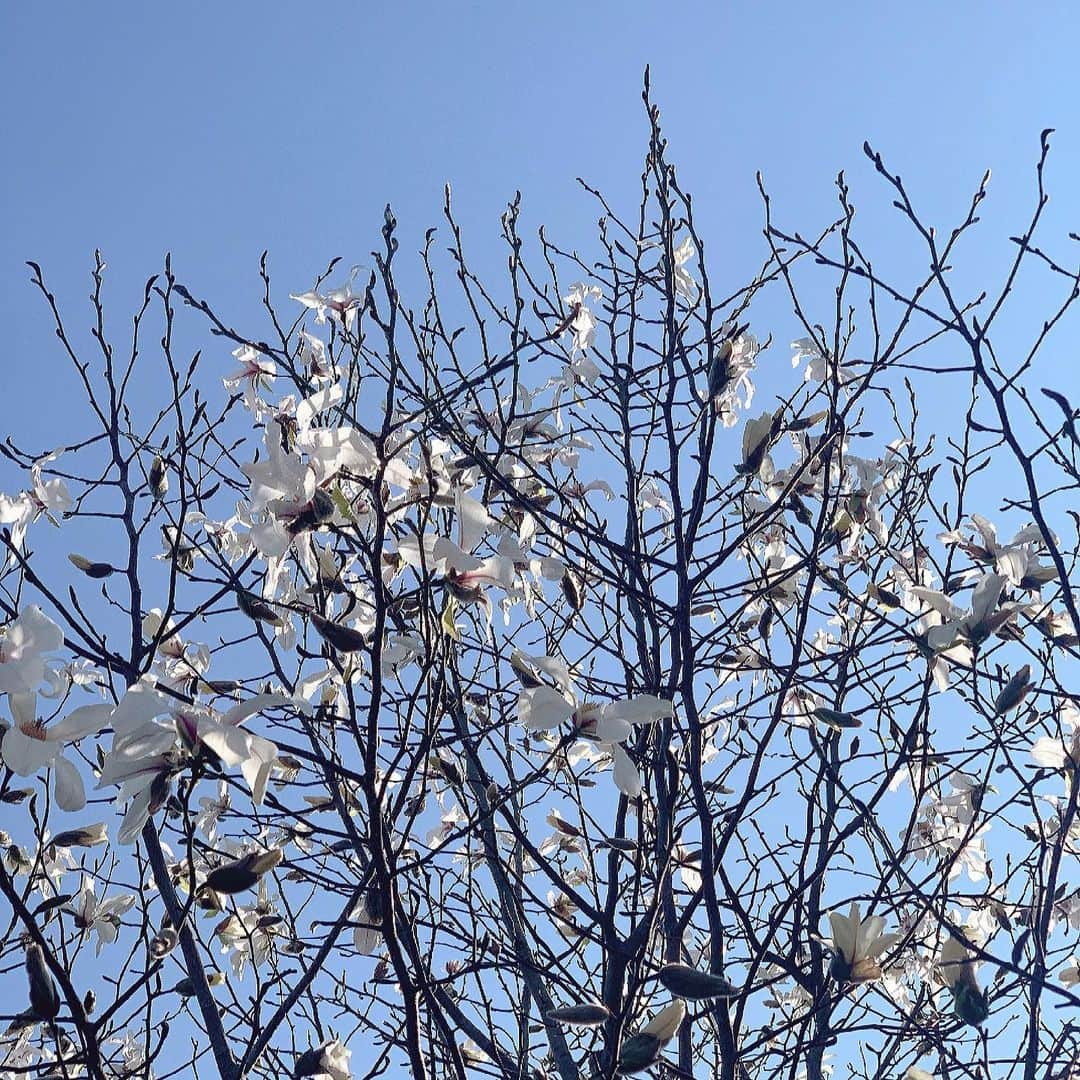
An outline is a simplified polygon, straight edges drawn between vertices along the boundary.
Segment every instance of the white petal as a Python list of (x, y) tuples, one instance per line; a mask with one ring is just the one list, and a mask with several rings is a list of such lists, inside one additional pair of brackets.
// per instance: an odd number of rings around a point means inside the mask
[(14, 727), (7, 730), (0, 745), (0, 755), (5, 763), (15, 774), (25, 777), (34, 775), (54, 758), (59, 751), (59, 745), (43, 740), (29, 737), (20, 728)]
[(616, 785), (622, 793), (631, 798), (636, 798), (642, 792), (642, 783), (633, 762), (620, 744), (611, 744), (610, 749), (614, 762), (614, 778)]
[(57, 805), (66, 812), (78, 812), (86, 806), (86, 797), (83, 779), (75, 765), (62, 755), (58, 755), (53, 763), (54, 771), (54, 788)]
[(133, 798), (124, 816), (118, 835), (118, 840), (121, 845), (128, 845), (135, 841), (149, 818), (149, 806), (152, 793), (152, 786), (148, 785)]
[(556, 727), (568, 720), (573, 713), (574, 707), (568, 703), (563, 695), (551, 687), (541, 686), (524, 692), (519, 696), (518, 709), (519, 720), (531, 730), (548, 730)]
[(114, 707), (104, 703), (81, 706), (75, 709), (64, 718), (47, 729), (47, 738), (62, 742), (73, 742), (88, 735), (97, 733), (109, 724)]

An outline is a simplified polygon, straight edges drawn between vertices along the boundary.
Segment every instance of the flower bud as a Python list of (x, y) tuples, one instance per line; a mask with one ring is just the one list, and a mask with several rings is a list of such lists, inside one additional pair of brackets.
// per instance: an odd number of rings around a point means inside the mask
[(599, 1026), (606, 1022), (611, 1016), (610, 1010), (601, 1003), (581, 1003), (551, 1010), (545, 1014), (545, 1019), (570, 1026), (591, 1027)]
[(266, 852), (252, 853), (242, 858), (215, 868), (207, 877), (204, 887), (217, 893), (233, 895), (249, 889), (258, 883), (260, 877), (280, 863), (283, 856), (281, 849), (275, 848)]
[(267, 603), (255, 594), (243, 589), (238, 589), (236, 594), (239, 609), (252, 620), (265, 622), (275, 625), (280, 625), (283, 621), (281, 616)]
[(29, 982), (29, 994), (30, 1008), (37, 1019), (51, 1021), (59, 1014), (60, 1001), (56, 984), (48, 970), (41, 947), (32, 943), (27, 950), (25, 964)]
[(575, 572), (567, 568), (561, 579), (561, 588), (564, 596), (571, 608), (575, 611), (580, 611), (584, 605), (584, 596), (580, 581)]
[(663, 986), (678, 997), (690, 1000), (705, 1000), (721, 997), (735, 997), (739, 992), (724, 976), (699, 971), (686, 965), (670, 964), (661, 969), (658, 977)]
[(988, 1019), (989, 1009), (985, 993), (969, 983), (961, 981), (953, 984), (954, 1010), (955, 1014), (966, 1023), (972, 1026), (980, 1026)]
[(148, 476), (152, 497), (156, 500), (161, 500), (168, 491), (169, 483), (168, 475), (163, 458), (159, 455), (155, 455)]
[(97, 579), (107, 578), (115, 572), (115, 568), (108, 563), (92, 561), (79, 554), (73, 553), (68, 556), (70, 562), (89, 577)]
[(1031, 689), (1031, 665), (1025, 664), (1009, 681), (995, 699), (994, 708), (995, 715), (1000, 716), (1017, 707)]
[(641, 1072), (655, 1064), (659, 1059), (663, 1043), (657, 1036), (643, 1032), (632, 1036), (624, 1041), (620, 1052), (617, 1071), (622, 1075)]
[(347, 653), (359, 651), (367, 645), (366, 636), (361, 632), (350, 627), (330, 621), (316, 612), (312, 612), (311, 617), (313, 625), (318, 634), (339, 652)]
[(54, 846), (63, 848), (80, 847), (88, 848), (107, 843), (107, 830), (104, 823), (97, 823), (86, 827), (62, 831), (53, 837), (52, 842)]
[(150, 941), (150, 954), (156, 959), (162, 959), (174, 950), (179, 939), (176, 931), (170, 927), (165, 927)]

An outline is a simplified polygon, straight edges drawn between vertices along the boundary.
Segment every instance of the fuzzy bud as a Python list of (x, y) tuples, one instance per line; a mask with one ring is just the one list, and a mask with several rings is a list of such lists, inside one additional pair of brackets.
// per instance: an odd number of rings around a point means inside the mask
[(60, 1000), (58, 990), (46, 964), (42, 950), (37, 944), (31, 944), (27, 950), (25, 964), (29, 982), (29, 994), (30, 1008), (37, 1019), (51, 1021), (58, 1015), (60, 1008)]

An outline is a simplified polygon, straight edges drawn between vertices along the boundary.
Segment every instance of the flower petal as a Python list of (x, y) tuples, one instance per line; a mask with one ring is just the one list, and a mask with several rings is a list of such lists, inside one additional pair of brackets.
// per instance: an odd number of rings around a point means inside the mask
[(57, 805), (66, 812), (78, 812), (86, 806), (86, 796), (84, 782), (76, 766), (61, 754), (54, 759), (54, 788)]
[(7, 766), (17, 775), (27, 777), (34, 775), (42, 768), (51, 762), (60, 750), (58, 744), (41, 739), (32, 738), (24, 733), (20, 728), (15, 727), (7, 730), (0, 745), (0, 755)]

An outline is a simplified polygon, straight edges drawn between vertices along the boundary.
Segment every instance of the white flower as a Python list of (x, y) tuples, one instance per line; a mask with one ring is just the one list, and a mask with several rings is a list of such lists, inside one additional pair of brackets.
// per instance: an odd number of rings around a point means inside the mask
[(876, 960), (901, 936), (896, 933), (883, 934), (884, 920), (881, 916), (872, 916), (862, 920), (859, 905), (853, 902), (847, 916), (834, 912), (829, 915), (832, 932), (832, 947), (834, 955), (831, 971), (838, 980), (858, 983), (875, 980), (881, 976), (881, 969)]
[(691, 237), (687, 235), (680, 244), (673, 252), (673, 270), (676, 292), (692, 305), (696, 302), (700, 294), (700, 289), (696, 281), (686, 268), (686, 264), (694, 258), (697, 253)]
[(101, 730), (106, 724), (112, 709), (107, 705), (86, 705), (75, 709), (59, 722), (46, 726), (37, 717), (37, 696), (35, 691), (9, 695), (9, 704), (16, 724), (5, 732), (0, 747), (0, 757), (15, 774), (26, 777), (34, 775), (43, 768), (51, 767), (54, 771), (54, 788), (57, 805), (63, 810), (71, 812), (82, 810), (86, 803), (85, 787), (79, 769), (62, 754), (64, 746)]
[(96, 896), (92, 878), (84, 874), (80, 891), (66, 909), (75, 916), (76, 925), (85, 932), (97, 934), (96, 954), (99, 956), (104, 945), (114, 943), (117, 939), (122, 916), (134, 906), (136, 898), (131, 894), (121, 894), (99, 902)]
[(316, 323), (325, 324), (328, 314), (348, 329), (352, 327), (363, 298), (353, 293), (352, 285), (361, 268), (359, 265), (353, 267), (347, 280), (343, 285), (322, 293), (312, 290), (302, 294), (290, 294), (290, 298), (316, 312)]
[[(58, 477), (47, 481), (42, 479), (42, 471), (44, 466), (59, 457), (61, 451), (57, 450), (40, 458), (31, 464), (31, 488), (14, 497), (10, 497), (0, 493), (0, 525), (10, 526), (12, 548), (21, 549), (28, 526), (44, 513), (53, 524), (59, 525), (58, 519), (72, 507), (73, 501), (65, 482)], [(12, 556), (8, 555), (0, 566), (4, 566)]]
[(276, 375), (276, 366), (273, 361), (261, 357), (259, 351), (250, 345), (242, 345), (232, 352), (240, 366), (222, 380), (226, 389), (234, 390), (244, 383), (243, 397), (246, 407), (253, 412), (257, 411), (261, 403), (258, 398), (258, 390), (269, 390)]
[(0, 634), (0, 693), (16, 694), (35, 690), (45, 677), (46, 669), (43, 654), (59, 649), (63, 644), (63, 634), (59, 626), (54, 622), (36, 605), (29, 605)]
[(635, 799), (642, 791), (641, 780), (632, 761), (622, 745), (633, 733), (634, 726), (653, 723), (673, 715), (672, 703), (651, 695), (644, 695), (602, 703), (578, 701), (568, 673), (563, 666), (565, 676), (556, 678), (559, 689), (546, 685), (525, 690), (518, 698), (518, 718), (529, 729), (535, 731), (551, 730), (572, 719), (576, 732), (597, 742), (613, 757), (615, 782), (620, 791)]
[(581, 282), (571, 285), (569, 293), (562, 300), (570, 307), (572, 316), (566, 328), (574, 334), (571, 347), (572, 355), (585, 352), (593, 346), (597, 324), (595, 318), (585, 302), (591, 299), (598, 300), (603, 296), (598, 286), (588, 286)]

